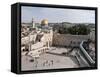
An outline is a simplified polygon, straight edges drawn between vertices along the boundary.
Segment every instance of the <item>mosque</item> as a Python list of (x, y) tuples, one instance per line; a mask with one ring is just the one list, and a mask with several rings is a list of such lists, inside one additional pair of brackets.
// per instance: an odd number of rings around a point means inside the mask
[[(35, 25), (35, 22), (33, 18), (32, 19), (32, 26), (31, 24), (32, 28), (32, 29), (37, 30), (35, 32), (33, 31), (30, 32), (28, 36), (22, 38), (21, 43), (22, 44), (30, 46), (29, 47), (28, 51), (29, 49), (29, 53), (28, 54), (34, 57), (36, 57), (40, 55), (42, 53), (47, 51), (50, 47), (51, 45), (52, 47), (53, 33), (52, 27), (49, 27), (48, 24), (48, 20), (47, 19), (43, 19), (41, 22), (40, 26)], [(23, 48), (25, 51), (25, 45), (24, 48), (23, 46), (21, 50), (23, 51)]]

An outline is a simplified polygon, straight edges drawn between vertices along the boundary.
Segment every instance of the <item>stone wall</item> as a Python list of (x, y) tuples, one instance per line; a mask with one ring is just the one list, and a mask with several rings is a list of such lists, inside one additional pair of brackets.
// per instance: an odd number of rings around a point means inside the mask
[(73, 47), (77, 46), (75, 47), (80, 46), (78, 45), (82, 42), (81, 41), (89, 39), (89, 35), (76, 35), (62, 34), (54, 34), (53, 37), (53, 46), (75, 46)]

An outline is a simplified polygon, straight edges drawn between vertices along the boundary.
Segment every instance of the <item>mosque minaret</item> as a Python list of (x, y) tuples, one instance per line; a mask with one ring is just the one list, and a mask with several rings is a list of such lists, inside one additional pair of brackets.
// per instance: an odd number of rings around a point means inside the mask
[(32, 27), (35, 28), (35, 22), (33, 17), (32, 20)]

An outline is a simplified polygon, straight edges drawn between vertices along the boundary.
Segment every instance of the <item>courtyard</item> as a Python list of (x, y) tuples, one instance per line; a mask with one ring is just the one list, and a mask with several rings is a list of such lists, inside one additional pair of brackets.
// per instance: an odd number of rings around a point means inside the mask
[[(40, 57), (36, 58), (30, 57), (32, 56), (22, 55), (21, 61), (22, 59), (21, 63), (22, 61), (21, 65), (22, 64), (21, 66), (22, 70), (39, 70), (48, 69), (52, 69), (67, 68), (72, 68), (85, 67), (89, 65), (85, 62), (83, 62), (82, 58), (83, 57), (79, 58), (75, 56), (77, 54), (75, 53), (79, 51), (79, 49), (75, 49), (69, 54), (71, 55), (64, 55), (64, 53), (68, 53), (69, 50), (71, 50), (71, 48), (63, 48), (55, 47), (51, 47), (48, 51), (40, 55)], [(77, 61), (78, 58), (79, 61)]]

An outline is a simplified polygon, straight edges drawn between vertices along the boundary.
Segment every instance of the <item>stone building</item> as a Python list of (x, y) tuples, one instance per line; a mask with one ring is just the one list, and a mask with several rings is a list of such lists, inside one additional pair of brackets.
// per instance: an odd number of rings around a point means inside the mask
[[(45, 19), (41, 21), (41, 27), (36, 27), (36, 25), (32, 22), (33, 27), (31, 28), (35, 28), (31, 31), (30, 31), (28, 35), (24, 37), (21, 38), (21, 44), (28, 45), (29, 45), (29, 54), (31, 54), (33, 56), (37, 56), (37, 52), (38, 54), (38, 55), (42, 53), (42, 52), (46, 52), (46, 50), (50, 48), (51, 45), (52, 47), (53, 33), (52, 27), (49, 27), (48, 24), (48, 20)], [(37, 28), (39, 29), (36, 29)]]

